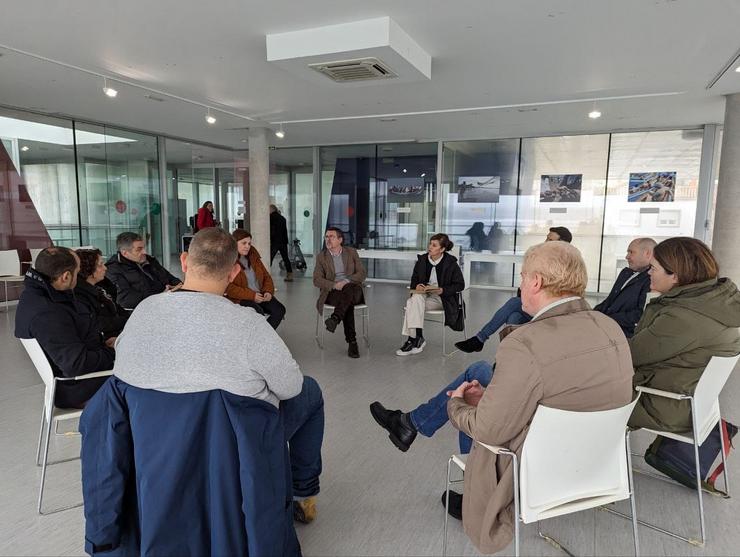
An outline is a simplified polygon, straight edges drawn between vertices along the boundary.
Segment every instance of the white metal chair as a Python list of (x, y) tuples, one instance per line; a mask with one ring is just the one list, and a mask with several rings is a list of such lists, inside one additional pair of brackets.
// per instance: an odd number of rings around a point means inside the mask
[[(669, 392), (647, 387), (635, 387), (638, 392), (676, 400), (688, 400), (691, 406), (692, 430), (685, 435), (656, 430), (644, 429), (645, 431), (686, 443), (694, 445), (695, 468), (700, 527), (700, 539), (685, 537), (641, 520), (639, 524), (697, 546), (704, 546), (706, 537), (699, 457), (699, 447), (706, 439), (715, 427), (721, 427), (721, 416), (718, 397), (740, 358), (738, 354), (732, 357), (713, 357), (702, 374), (692, 395)], [(722, 446), (723, 478), (725, 490), (724, 496), (729, 498), (729, 486), (725, 456), (724, 436), (720, 435)], [(639, 473), (672, 483), (677, 483), (664, 476), (637, 469)], [(604, 509), (613, 514), (625, 517), (625, 515), (612, 509)]]
[[(520, 523), (538, 522), (538, 535), (560, 549), (570, 554), (561, 544), (551, 537), (541, 532), (538, 521), (597, 507), (629, 498), (632, 512), (635, 554), (639, 555), (639, 547), (633, 486), (629, 437), (627, 422), (638, 399), (629, 404), (613, 410), (589, 412), (576, 412), (538, 406), (522, 449), (521, 458), (507, 448), (478, 443), (482, 448), (502, 457), (512, 458), (515, 517), (515, 555), (520, 555)], [(450, 481), (450, 471), (453, 464), (465, 472), (465, 457), (453, 454), (448, 461), (447, 471), (446, 500), (448, 504), (450, 485), (461, 481)], [(445, 512), (443, 556), (447, 549), (448, 513)]]
[[(57, 382), (62, 381), (83, 380), (111, 375), (113, 371), (104, 371), (92, 373), (70, 378), (55, 377), (47, 358), (36, 339), (19, 339), (24, 347), (45, 385), (45, 391), (37, 449), (36, 465), (42, 467), (42, 471), (37, 510), (39, 514), (52, 514), (64, 510), (81, 506), (82, 503), (63, 507), (48, 511), (43, 511), (42, 506), (47, 466), (78, 459), (79, 457), (51, 462), (48, 461), (48, 455), (51, 432), (53, 426), (55, 435), (59, 435), (58, 430), (59, 421), (78, 419), (81, 415), (83, 410), (73, 409), (60, 409), (53, 405)], [(43, 443), (43, 458), (40, 462), (42, 447)]]
[[(315, 338), (320, 349), (324, 349), (325, 328), (324, 323), (326, 314), (331, 315), (335, 308), (335, 306), (324, 304), (322, 313), (317, 315)], [(359, 311), (362, 323), (362, 336), (368, 348), (370, 347), (369, 336), (369, 324), (370, 320), (369, 315), (369, 308), (367, 304), (359, 304), (354, 306), (354, 310)]]
[(0, 252), (0, 281), (4, 283), (4, 306), (6, 312), (9, 306), (8, 291), (8, 282), (14, 283), (21, 282), (25, 279), (21, 274), (21, 264), (19, 255), (17, 250), (4, 250)]
[[(443, 341), (442, 350), (443, 356), (447, 357), (457, 352), (458, 348), (447, 353), (446, 344), (446, 327), (444, 323), (444, 309), (438, 310), (426, 310), (425, 313), (424, 321), (428, 321), (432, 322), (441, 323), (442, 327), (442, 337)], [(467, 288), (458, 293), (458, 302), (462, 308), (463, 312), (463, 339), (467, 338), (466, 329), (466, 306), (464, 302), (463, 294)], [(404, 305), (403, 311), (407, 310)], [(409, 287), (406, 288), (410, 290)]]

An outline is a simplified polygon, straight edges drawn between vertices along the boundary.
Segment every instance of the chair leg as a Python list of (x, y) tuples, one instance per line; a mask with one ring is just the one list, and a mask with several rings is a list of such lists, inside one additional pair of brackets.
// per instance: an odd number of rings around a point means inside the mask
[(53, 417), (50, 417), (49, 423), (46, 432), (44, 443), (44, 449), (42, 465), (42, 470), (37, 510), (39, 514), (42, 514), (42, 504), (45, 481), (46, 470), (47, 468), (48, 455), (50, 438), (51, 434)]
[(321, 322), (323, 319), (323, 311), (319, 314), (317, 314), (316, 326), (316, 330), (315, 337), (318, 347), (323, 350), (324, 349), (323, 336), (323, 330), (321, 327)]
[(46, 420), (46, 414), (45, 403), (42, 407), (41, 423), (39, 432), (39, 436), (37, 448), (36, 461), (36, 466), (40, 466), (41, 464), (40, 460), (42, 443)]
[(725, 452), (726, 450), (725, 439), (723, 434), (722, 425), (722, 421), (721, 416), (717, 426), (720, 430), (721, 450), (723, 470), (723, 474), (725, 493), (725, 495), (728, 499), (730, 496), (730, 489)]
[(446, 557), (447, 551), (448, 526), (449, 512), (448, 513), (449, 506), (450, 479), (451, 465), (453, 461), (452, 457), (449, 457), (447, 465), (446, 490), (445, 511), (444, 525), (443, 542), (443, 551), (442, 553), (443, 557)]
[(628, 478), (630, 498), (630, 502), (632, 521), (634, 546), (635, 552), (635, 557), (639, 557), (638, 521), (637, 523), (636, 505), (634, 489), (634, 481), (632, 469), (632, 465), (630, 439), (630, 433), (628, 429), (625, 435), (626, 439), (626, 452), (627, 460)]
[(370, 323), (369, 310), (369, 306), (363, 310), (363, 328), (364, 338), (368, 349), (370, 346), (369, 335)]
[(511, 454), (513, 469), (514, 506), (515, 552), (515, 557), (519, 557), (520, 553), (520, 503), (519, 480), (519, 474), (518, 459), (515, 453)]
[(704, 546), (706, 539), (704, 513), (702, 490), (702, 481), (700, 468), (699, 451), (699, 446), (697, 438), (698, 430), (696, 421), (695, 402), (693, 396), (690, 400), (692, 409), (692, 420), (694, 444), (695, 469), (698, 501), (699, 505), (700, 533), (700, 540), (694, 540), (694, 542), (699, 541), (697, 545)]

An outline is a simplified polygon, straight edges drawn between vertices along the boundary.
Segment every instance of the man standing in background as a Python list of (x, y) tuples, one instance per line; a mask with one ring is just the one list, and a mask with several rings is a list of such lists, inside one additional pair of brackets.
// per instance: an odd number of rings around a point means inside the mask
[(286, 219), (280, 213), (275, 205), (271, 203), (270, 208), (270, 265), (272, 265), (275, 255), (279, 252), (284, 263), (287, 275), (284, 280), (289, 282), (293, 280), (292, 268), (288, 252), (289, 237), (288, 236)]

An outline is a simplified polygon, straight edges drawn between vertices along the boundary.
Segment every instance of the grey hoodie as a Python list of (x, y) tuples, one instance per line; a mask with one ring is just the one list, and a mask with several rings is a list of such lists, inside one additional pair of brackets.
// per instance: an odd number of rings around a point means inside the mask
[(279, 401), (295, 397), (302, 389), (303, 377), (298, 365), (282, 340), (263, 317), (251, 309), (234, 304), (223, 297), (207, 293), (178, 291), (150, 296), (139, 304), (116, 341), (116, 357), (113, 375), (136, 387), (174, 393), (186, 393), (220, 389), (239, 395), (264, 400), (278, 407)]

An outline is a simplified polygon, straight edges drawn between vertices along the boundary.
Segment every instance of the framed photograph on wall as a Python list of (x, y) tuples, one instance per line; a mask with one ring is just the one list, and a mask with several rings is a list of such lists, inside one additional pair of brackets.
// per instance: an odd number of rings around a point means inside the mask
[(457, 191), (458, 194), (457, 203), (498, 203), (500, 194), (500, 176), (459, 176)]
[(387, 197), (387, 201), (395, 203), (418, 202), (424, 202), (424, 182), (423, 178), (417, 177), (411, 177), (407, 178), (389, 178), (387, 183), (388, 190)]
[(580, 202), (581, 198), (582, 182), (582, 174), (565, 174), (561, 175), (541, 175), (540, 203), (558, 202), (575, 203)]
[(628, 202), (673, 202), (675, 198), (676, 171), (668, 171), (666, 172), (647, 172), (629, 173)]

